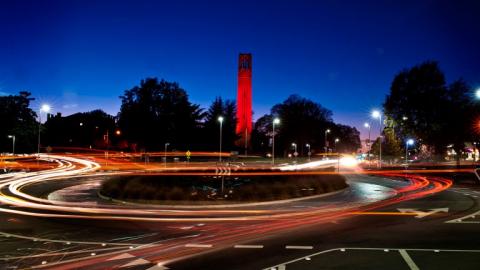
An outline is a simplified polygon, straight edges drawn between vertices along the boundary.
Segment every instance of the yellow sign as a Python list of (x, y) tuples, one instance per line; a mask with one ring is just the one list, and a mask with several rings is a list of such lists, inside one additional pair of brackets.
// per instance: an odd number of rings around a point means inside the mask
[(186, 155), (187, 158), (190, 158), (191, 154), (192, 153), (188, 150), (185, 155)]

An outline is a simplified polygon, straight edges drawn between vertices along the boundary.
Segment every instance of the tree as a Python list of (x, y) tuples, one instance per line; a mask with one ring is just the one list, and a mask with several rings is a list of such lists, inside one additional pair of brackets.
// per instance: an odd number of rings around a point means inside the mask
[(197, 143), (198, 139), (195, 135), (200, 128), (200, 123), (205, 115), (198, 105), (190, 103), (186, 91), (180, 87), (178, 83), (174, 83), (163, 80), (159, 81), (155, 78), (148, 78), (141, 81), (140, 86), (136, 86), (129, 90), (125, 91), (123, 96), (120, 96), (122, 103), (118, 118), (118, 123), (125, 137), (132, 143), (148, 150), (163, 149), (164, 143), (168, 142), (174, 147), (189, 149)]
[(221, 115), (223, 117), (222, 128), (222, 150), (229, 151), (235, 148), (234, 142), (238, 138), (235, 132), (235, 128), (237, 120), (236, 117), (236, 105), (234, 101), (227, 100), (223, 101), (221, 97), (217, 97), (212, 103), (207, 111), (205, 119), (203, 132), (204, 136), (205, 146), (209, 149), (214, 150), (218, 150), (219, 144), (219, 132), (220, 124), (218, 119)]
[(107, 147), (107, 142), (106, 137), (108, 133), (108, 144), (111, 145), (119, 140), (120, 134), (116, 134), (116, 129), (115, 118), (101, 110), (89, 111), (91, 112), (77, 113), (64, 117), (59, 114), (49, 117), (44, 125), (46, 129), (46, 134), (44, 138), (45, 143), (51, 146), (80, 147), (99, 147), (103, 148)]
[[(466, 82), (460, 79), (455, 81), (448, 86), (446, 112), (444, 118), (445, 123), (443, 131), (443, 135), (447, 138), (446, 143), (452, 145), (457, 154), (464, 150), (466, 140), (467, 141), (475, 141), (475, 127), (479, 126), (474, 124), (478, 119), (480, 106), (471, 101), (472, 88), (468, 86)], [(457, 155), (457, 159), (461, 156)]]
[(401, 123), (402, 127), (399, 131), (403, 135), (410, 134), (437, 148), (441, 148), (443, 143), (438, 136), (442, 131), (444, 125), (443, 120), (444, 113), (442, 111), (445, 104), (447, 92), (445, 85), (445, 77), (443, 73), (439, 68), (437, 62), (425, 62), (419, 65), (401, 72), (394, 78), (388, 95), (384, 104), (385, 112), (396, 124)]
[(16, 143), (16, 152), (35, 152), (37, 144), (38, 126), (36, 119), (37, 114), (30, 108), (30, 102), (34, 100), (29, 92), (23, 91), (18, 95), (0, 96), (0, 118), (2, 122), (2, 127), (0, 130), (0, 139), (1, 151), (11, 151), (11, 141), (8, 137), (8, 135), (15, 135)]
[(346, 125), (339, 124), (335, 124), (332, 129), (334, 136), (333, 140), (338, 137), (339, 141), (336, 145), (335, 152), (344, 152), (353, 153), (357, 151), (361, 146), (360, 137), (360, 133), (355, 127), (351, 127)]
[(292, 95), (283, 102), (272, 107), (271, 113), (262, 117), (255, 123), (252, 135), (252, 142), (255, 149), (268, 153), (271, 146), (272, 124), (274, 117), (280, 118), (281, 122), (276, 128), (275, 143), (276, 147), (276, 151), (286, 150), (290, 149), (291, 143), (297, 143), (300, 154), (305, 154), (307, 150), (304, 145), (310, 144), (312, 150), (322, 151), (325, 140), (325, 132), (328, 128), (332, 131), (328, 137), (330, 149), (333, 145), (334, 139), (338, 137), (343, 142), (342, 146), (345, 150), (354, 151), (360, 146), (359, 132), (355, 129), (347, 126), (335, 124), (332, 119), (332, 112), (321, 105), (311, 100), (296, 95)]
[[(393, 129), (386, 129), (383, 133), (384, 138), (382, 142), (382, 161), (394, 161), (399, 159), (403, 156), (404, 147), (401, 141), (397, 137), (393, 131)], [(372, 153), (378, 156), (379, 154), (380, 138), (377, 138), (372, 145)]]
[(443, 73), (439, 68), (438, 63), (430, 61), (403, 71), (396, 75), (392, 83), (389, 94), (386, 98), (384, 105), (386, 115), (392, 122), (396, 135), (404, 140), (408, 137), (412, 137), (433, 149), (435, 153), (439, 154), (443, 153), (447, 145), (453, 144), (457, 152), (463, 149), (465, 141), (471, 140), (473, 135), (472, 128), (479, 106), (471, 102), (471, 88), (462, 80), (458, 80), (447, 87)]

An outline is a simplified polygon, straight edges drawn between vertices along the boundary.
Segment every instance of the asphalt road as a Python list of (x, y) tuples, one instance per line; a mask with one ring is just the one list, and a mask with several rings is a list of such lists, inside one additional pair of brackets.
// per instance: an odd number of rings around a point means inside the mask
[[(420, 177), (414, 185), (397, 176), (375, 177), (364, 175), (349, 175), (350, 188), (330, 196), (280, 205), (254, 206), (242, 208), (237, 212), (200, 211), (202, 218), (220, 218), (215, 221), (196, 220), (198, 213), (176, 209), (145, 208), (141, 214), (136, 213), (138, 206), (116, 204), (97, 197), (98, 177), (55, 179), (49, 182), (38, 182), (20, 190), (55, 200), (46, 208), (35, 208), (45, 203), (18, 197), (6, 184), (1, 190), (4, 203), (0, 205), (0, 269), (150, 269), (331, 269), (480, 269), (480, 208), (478, 204), (480, 189), (474, 184), (455, 185), (449, 188), (440, 181), (422, 181)], [(66, 160), (66, 170), (75, 170), (74, 166), (69, 166)], [(242, 220), (223, 220), (232, 217)], [(110, 213), (113, 208), (121, 213)], [(417, 189), (406, 191), (413, 186)], [(58, 206), (66, 208), (51, 209)], [(168, 220), (172, 217), (182, 219)]]
[[(358, 215), (289, 232), (273, 238), (267, 238), (247, 243), (251, 245), (262, 246), (261, 248), (241, 249), (233, 248), (203, 255), (168, 265), (172, 269), (318, 269), (480, 269), (480, 214), (479, 210), (480, 188), (462, 185), (429, 197), (403, 202), (376, 210), (379, 215)], [(386, 213), (399, 213), (401, 208), (427, 212), (441, 208), (448, 208), (448, 212), (437, 213), (418, 218), (414, 215), (386, 215)]]

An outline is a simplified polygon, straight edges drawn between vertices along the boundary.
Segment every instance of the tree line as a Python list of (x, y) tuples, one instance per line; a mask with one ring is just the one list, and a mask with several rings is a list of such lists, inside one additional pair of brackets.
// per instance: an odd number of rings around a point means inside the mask
[[(382, 143), (384, 155), (392, 158), (404, 155), (406, 141), (411, 138), (416, 142), (412, 147), (420, 159), (430, 159), (436, 156), (444, 158), (447, 149), (452, 149), (457, 153), (456, 158), (460, 157), (460, 153), (464, 151), (467, 143), (472, 143), (477, 140), (480, 126), (480, 101), (476, 96), (473, 88), (467, 82), (460, 78), (455, 80), (449, 84), (446, 82), (445, 75), (439, 66), (438, 62), (428, 61), (403, 70), (396, 75), (392, 81), (389, 93), (386, 97), (383, 105), (385, 117), (384, 126), (382, 133), (384, 139)], [(378, 138), (372, 147), (374, 153), (378, 153), (380, 141)]]
[[(119, 113), (115, 116), (110, 115), (101, 110), (77, 113), (67, 116), (49, 115), (45, 123), (41, 125), (42, 147), (76, 147), (102, 149), (108, 148), (129, 151), (154, 151), (163, 150), (167, 142), (170, 149), (218, 151), (220, 124), (218, 120), (219, 116), (223, 116), (222, 129), (222, 150), (227, 151), (236, 151), (243, 152), (243, 147), (236, 147), (235, 142), (240, 138), (235, 134), (236, 118), (236, 102), (217, 97), (208, 108), (204, 109), (190, 101), (187, 92), (178, 83), (154, 78), (145, 78), (139, 85), (125, 91), (120, 97), (122, 103)], [(269, 113), (259, 118), (254, 125), (251, 141), (251, 151), (258, 154), (271, 153), (272, 121), (275, 116), (282, 120), (275, 133), (277, 155), (292, 153), (292, 143), (296, 143), (300, 154), (306, 155), (306, 144), (313, 151), (320, 152), (325, 151), (325, 141), (329, 151), (355, 152), (360, 146), (359, 132), (354, 128), (344, 125), (333, 123), (332, 112), (316, 102), (293, 94), (282, 103), (274, 105)], [(10, 151), (7, 135), (11, 133), (16, 135), (18, 143), (17, 151), (32, 152), (36, 151), (36, 138), (38, 131), (37, 112), (30, 107), (31, 93), (21, 91), (20, 95), (0, 96), (1, 116), (4, 128), (0, 132), (1, 151)], [(326, 139), (324, 134), (327, 129), (331, 130)]]

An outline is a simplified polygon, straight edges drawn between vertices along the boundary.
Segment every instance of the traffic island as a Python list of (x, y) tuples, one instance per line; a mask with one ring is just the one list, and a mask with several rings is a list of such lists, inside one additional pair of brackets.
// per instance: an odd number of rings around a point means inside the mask
[(140, 175), (118, 176), (107, 179), (102, 184), (99, 192), (100, 196), (122, 201), (167, 205), (184, 204), (197, 204), (201, 205), (276, 201), (307, 197), (328, 193), (346, 188), (347, 184), (344, 176), (334, 173), (324, 174), (276, 174), (241, 176), (207, 176), (187, 175), (183, 176), (177, 175)]

